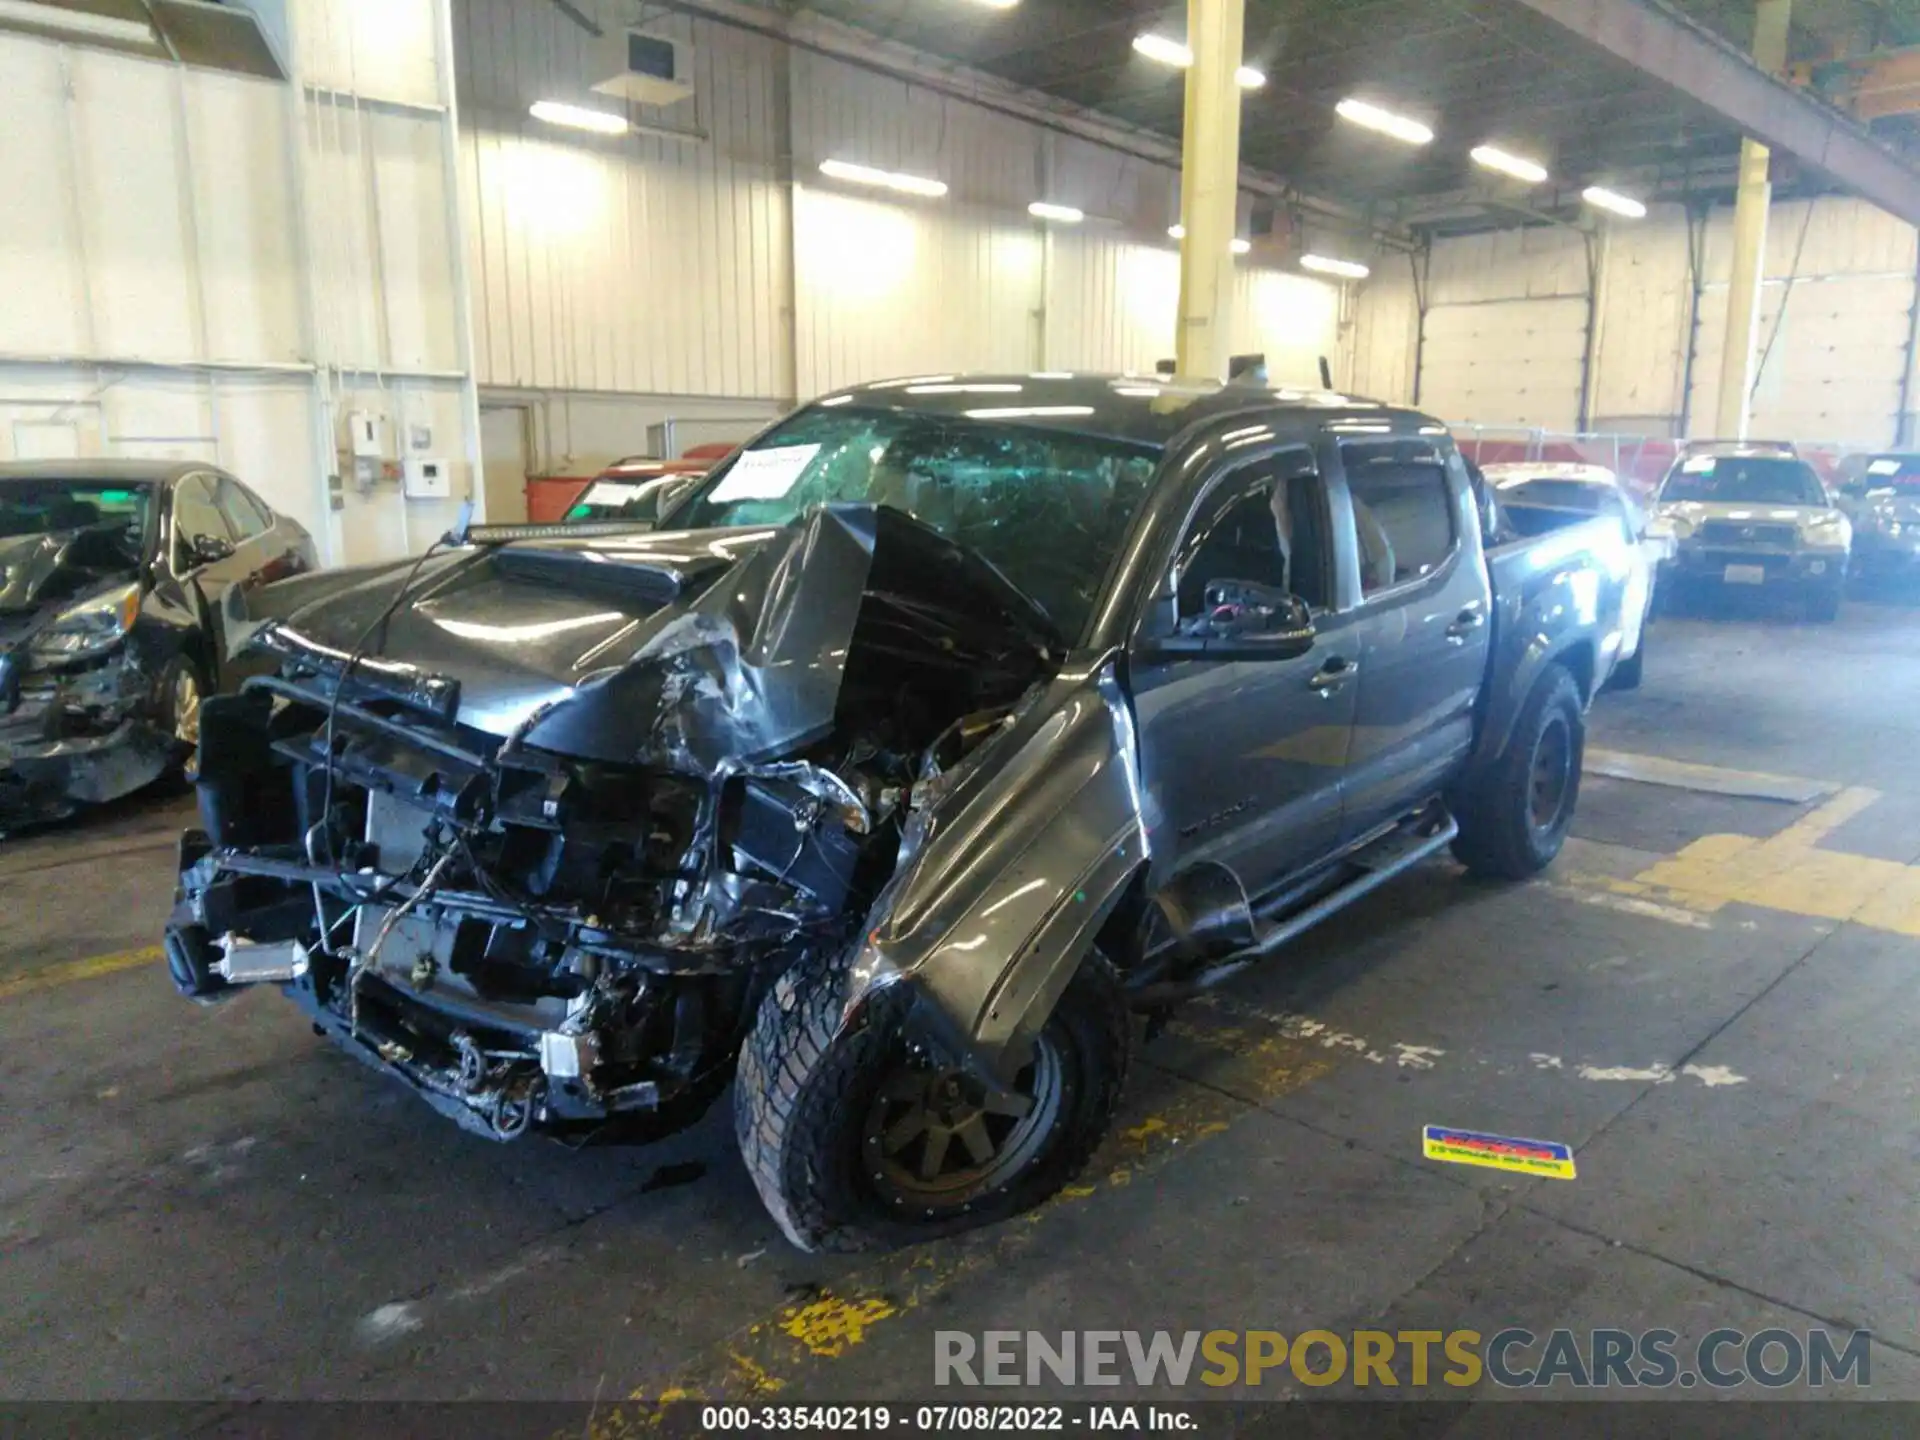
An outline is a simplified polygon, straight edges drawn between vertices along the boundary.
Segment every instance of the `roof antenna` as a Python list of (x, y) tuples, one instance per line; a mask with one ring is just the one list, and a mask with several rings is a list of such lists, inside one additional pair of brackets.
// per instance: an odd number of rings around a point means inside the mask
[(1319, 357), (1319, 371), (1323, 390), (1331, 391), (1335, 389), (1329, 359), (1324, 355)]

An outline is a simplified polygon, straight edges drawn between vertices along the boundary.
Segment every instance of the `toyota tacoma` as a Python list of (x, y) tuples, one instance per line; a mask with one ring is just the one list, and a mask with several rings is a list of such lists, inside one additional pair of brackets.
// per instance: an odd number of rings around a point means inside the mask
[(1600, 519), (1514, 540), (1441, 426), (1420, 415), (1332, 394), (1121, 379), (1018, 376), (926, 379), (857, 386), (809, 405), (743, 447), (644, 531), (475, 531), (410, 564), (305, 577), (266, 589), (248, 609), (249, 647), (278, 666), (203, 709), (200, 828), (185, 836), (166, 961), (181, 990), (208, 1003), (249, 984), (279, 984), (323, 1033), (481, 1136), (643, 1140), (687, 1126), (733, 1083), (737, 1137), (752, 1178), (787, 1237), (809, 1249), (907, 1242), (1008, 1216), (1060, 1190), (1087, 1160), (1114, 1115), (1135, 1041), (1134, 1012), (1162, 1015), (1448, 846), (1476, 874), (1525, 878), (1556, 857), (1576, 805), (1587, 705), (1618, 661), (1629, 556), (1620, 526)]

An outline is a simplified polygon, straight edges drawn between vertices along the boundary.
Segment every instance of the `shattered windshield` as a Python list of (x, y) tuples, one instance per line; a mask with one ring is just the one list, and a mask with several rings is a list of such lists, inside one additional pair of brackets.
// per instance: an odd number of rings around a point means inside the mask
[(836, 504), (884, 505), (900, 510), (988, 561), (1047, 613), (1064, 636), (1079, 635), (1090, 614), (1104, 576), (1153, 480), (1160, 458), (1154, 450), (1096, 438), (923, 414), (815, 408), (762, 439), (701, 488), (668, 522), (676, 530), (787, 524), (814, 507)]
[(0, 540), (97, 529), (120, 537), (131, 554), (140, 553), (152, 495), (148, 485), (64, 479), (0, 481)]
[(1829, 501), (1814, 470), (1802, 461), (1767, 457), (1704, 457), (1687, 461), (1666, 483), (1659, 498), (1664, 502), (1741, 503), (1825, 507)]

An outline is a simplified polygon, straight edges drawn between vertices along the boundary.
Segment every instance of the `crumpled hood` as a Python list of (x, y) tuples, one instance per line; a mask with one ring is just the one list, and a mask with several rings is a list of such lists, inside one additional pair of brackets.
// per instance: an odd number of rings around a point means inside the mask
[(95, 532), (70, 530), (48, 534), (0, 537), (0, 639), (13, 639), (36, 628), (43, 617), (56, 605), (80, 600), (109, 580), (122, 582), (135, 577), (138, 567), (119, 553), (109, 538)]
[[(742, 529), (540, 541), (456, 552), (423, 567), (413, 593), (367, 650), (355, 677), (396, 692), (456, 691), (458, 723), (536, 748), (612, 763), (651, 763), (696, 774), (791, 753), (830, 732), (848, 656), (867, 590), (905, 585), (933, 602), (993, 617), (1021, 644), (1045, 645), (1046, 619), (983, 560), (896, 511), (849, 505), (818, 510), (783, 529)], [(410, 564), (270, 587), (263, 596), (280, 615), (266, 642), (283, 655), (335, 669), (391, 601)]]

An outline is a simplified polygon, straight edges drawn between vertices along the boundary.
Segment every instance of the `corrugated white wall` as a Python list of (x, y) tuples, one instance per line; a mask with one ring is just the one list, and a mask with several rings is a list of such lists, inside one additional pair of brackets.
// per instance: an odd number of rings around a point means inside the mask
[(470, 455), (460, 323), (465, 300), (455, 269), (439, 44), (442, 0), (307, 0), (296, 8), (295, 64), (317, 91), (6, 34), (0, 37), (0, 189), (16, 202), (0, 211), (0, 457), (108, 454), (207, 459), (230, 467), (278, 508), (306, 523), (336, 560), (399, 552), (446, 527), (452, 505), (402, 506), (397, 480), (381, 475), (363, 492), (350, 484), (335, 512), (326, 479), (340, 464), (329, 430), (351, 406), (384, 412), (397, 436), (425, 427), (436, 452), (463, 470)]
[[(1913, 359), (1910, 341), (1920, 243), (1914, 228), (1860, 201), (1836, 198), (1775, 206), (1769, 231), (1759, 344), (1765, 358), (1755, 388), (1752, 433), (1864, 446), (1893, 444), (1901, 432), (1903, 375)], [(1422, 406), (1452, 422), (1565, 430), (1575, 428), (1588, 343), (1585, 242), (1569, 231), (1537, 228), (1439, 241), (1433, 248), (1419, 386)], [(1659, 207), (1645, 223), (1615, 224), (1599, 250), (1597, 362), (1591, 379), (1589, 429), (1653, 434), (1709, 435), (1714, 428), (1731, 254), (1731, 211), (1714, 211), (1704, 225), (1698, 319), (1687, 216), (1676, 207)], [(1414, 286), (1389, 266), (1356, 296), (1356, 388), (1399, 401), (1413, 398), (1412, 358), (1418, 315)]]
[[(642, 112), (648, 125), (704, 137), (596, 139), (532, 122), (525, 111), (538, 98), (607, 105), (587, 88), (597, 76), (595, 41), (554, 8), (497, 0), (457, 0), (455, 17), (463, 125), (462, 178), (482, 385), (734, 397), (782, 404), (862, 380), (939, 370), (1066, 368), (1137, 371), (1172, 353), (1178, 261), (1164, 228), (1178, 215), (1173, 171), (805, 51), (705, 21), (667, 16), (657, 24), (693, 48), (696, 96), (669, 109)], [(1237, 349), (1266, 349), (1279, 377), (1310, 382), (1323, 353), (1342, 365), (1337, 288), (1244, 264), (1230, 321)], [(942, 178), (952, 189), (945, 200), (918, 200), (840, 186), (819, 175), (820, 162), (834, 158)], [(1081, 207), (1093, 218), (1084, 229), (1048, 232), (1025, 212), (1040, 197)], [(580, 7), (610, 31), (635, 17), (610, 0), (589, 0)]]

